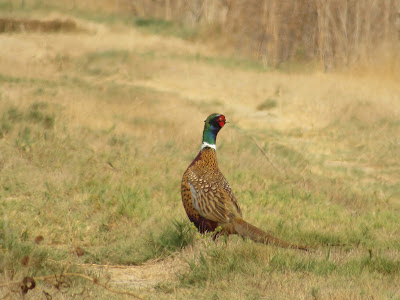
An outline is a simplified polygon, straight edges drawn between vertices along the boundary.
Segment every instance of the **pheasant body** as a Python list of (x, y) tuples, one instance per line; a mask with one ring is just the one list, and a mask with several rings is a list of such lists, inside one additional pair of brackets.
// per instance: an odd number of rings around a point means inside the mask
[[(181, 190), (184, 207), (189, 218), (195, 225), (201, 233), (212, 232), (223, 223), (228, 223), (231, 218), (242, 215), (240, 208), (232, 191), (227, 181), (218, 168), (215, 150), (209, 147), (202, 149), (187, 170), (183, 177)], [(227, 203), (226, 199), (232, 200)]]
[(226, 121), (224, 116), (219, 114), (212, 114), (206, 119), (203, 134), (203, 141), (202, 148), (199, 153), (184, 173), (181, 184), (181, 194), (184, 207), (187, 214), (191, 222), (196, 226), (200, 233), (210, 232), (214, 232), (217, 227), (221, 227), (221, 234), (238, 234), (243, 237), (247, 237), (257, 242), (274, 244), (286, 248), (293, 248), (307, 250), (305, 247), (294, 245), (281, 240), (262, 230), (248, 223), (242, 219), (242, 213), (237, 200), (228, 182), (220, 171), (218, 167), (216, 152), (216, 137), (220, 129), (225, 125)]

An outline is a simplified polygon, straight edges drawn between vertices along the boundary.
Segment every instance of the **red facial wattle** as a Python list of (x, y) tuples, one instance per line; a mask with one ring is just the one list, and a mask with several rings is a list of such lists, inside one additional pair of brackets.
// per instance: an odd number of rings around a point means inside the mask
[(225, 125), (226, 121), (225, 116), (221, 115), (217, 120), (217, 121), (221, 128)]

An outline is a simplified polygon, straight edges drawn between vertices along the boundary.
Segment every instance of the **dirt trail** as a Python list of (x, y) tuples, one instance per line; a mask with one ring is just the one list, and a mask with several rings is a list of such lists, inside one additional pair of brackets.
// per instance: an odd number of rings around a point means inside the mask
[(167, 259), (148, 262), (142, 265), (138, 266), (103, 265), (87, 264), (79, 265), (89, 271), (100, 274), (101, 278), (105, 278), (109, 280), (108, 285), (128, 289), (150, 289), (161, 283), (176, 281), (176, 275), (183, 271), (185, 268), (186, 264), (179, 259), (167, 258)]

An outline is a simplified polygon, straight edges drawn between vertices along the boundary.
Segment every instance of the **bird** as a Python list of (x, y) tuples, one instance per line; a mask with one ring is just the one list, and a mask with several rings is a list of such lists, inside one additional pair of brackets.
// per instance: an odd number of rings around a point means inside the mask
[(212, 113), (205, 121), (201, 149), (184, 173), (181, 182), (181, 195), (184, 208), (189, 219), (196, 227), (198, 231), (202, 234), (209, 232), (213, 234), (213, 240), (222, 234), (226, 235), (237, 234), (244, 238), (248, 238), (256, 242), (273, 245), (286, 248), (298, 249), (308, 251), (307, 247), (293, 244), (280, 239), (265, 231), (247, 222), (243, 219), (241, 210), (238, 202), (228, 182), (218, 167), (216, 151), (216, 137), (220, 130), (228, 123), (224, 115), (217, 113)]

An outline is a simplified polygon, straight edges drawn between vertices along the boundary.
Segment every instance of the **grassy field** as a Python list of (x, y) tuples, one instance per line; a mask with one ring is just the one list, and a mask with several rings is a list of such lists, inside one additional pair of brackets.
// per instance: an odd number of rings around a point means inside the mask
[[(400, 299), (400, 86), (397, 78), (350, 73), (288, 72), (264, 69), (256, 62), (219, 55), (212, 47), (181, 39), (186, 33), (171, 25), (167, 31), (160, 31), (158, 22), (128, 21), (119, 17), (70, 11), (22, 8), (1, 12), (1, 18), (71, 19), (76, 25), (75, 31), (42, 32), (25, 30), (0, 34), (0, 298), (23, 298), (20, 283), (24, 277), (35, 278), (36, 288), (26, 291), (28, 299), (68, 299), (72, 298), (125, 299), (130, 296), (105, 289), (100, 284), (122, 293), (126, 291), (150, 299)], [(187, 220), (180, 198), (180, 182), (183, 172), (199, 150), (204, 119), (213, 112), (224, 113), (230, 122), (220, 133), (218, 139), (219, 164), (239, 200), (246, 220), (288, 241), (312, 246), (311, 254), (261, 245), (235, 237), (212, 242), (209, 236), (200, 237)], [(2, 7), (8, 7), (9, 1), (2, 1)]]

